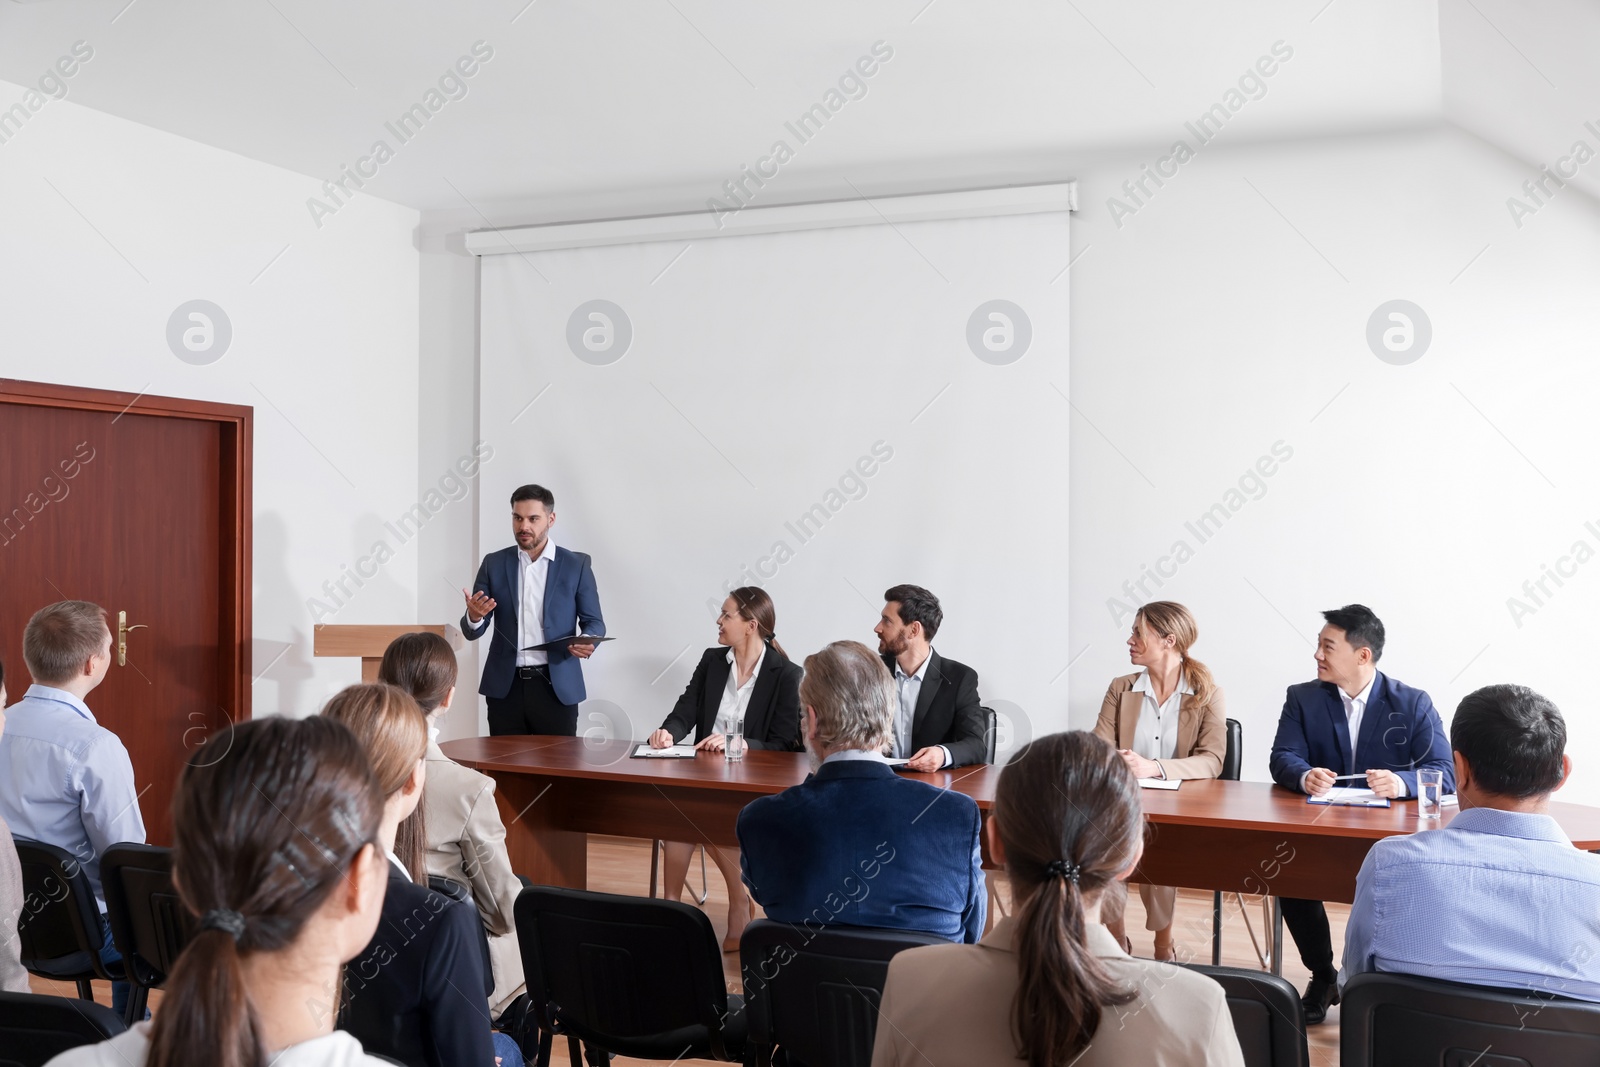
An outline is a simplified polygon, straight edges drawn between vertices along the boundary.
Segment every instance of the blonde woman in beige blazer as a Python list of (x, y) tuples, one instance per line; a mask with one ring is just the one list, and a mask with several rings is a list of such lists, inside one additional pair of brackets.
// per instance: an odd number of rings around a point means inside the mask
[[(1159, 601), (1146, 604), (1136, 614), (1128, 644), (1130, 661), (1144, 670), (1116, 678), (1107, 690), (1094, 733), (1115, 746), (1137, 778), (1215, 779), (1220, 774), (1226, 745), (1225, 699), (1206, 666), (1187, 654), (1199, 635), (1194, 618), (1181, 603)], [(1146, 929), (1154, 932), (1154, 957), (1160, 961), (1177, 958), (1171, 932), (1176, 899), (1174, 887), (1138, 885), (1146, 913)], [(1119, 943), (1131, 952), (1123, 921), (1127, 887), (1119, 883), (1104, 895), (1101, 917)]]
[(523, 886), (511, 867), (505, 842), (506, 830), (494, 798), (495, 781), (446, 757), (436, 742), (437, 722), (453, 700), (457, 675), (456, 655), (444, 638), (431, 632), (404, 634), (389, 645), (380, 667), (379, 679), (410, 692), (428, 716), (430, 729), (423, 803), (426, 837), (424, 859), (429, 876), (443, 876), (469, 888), (487, 934), (494, 985), (488, 994), (491, 1017), (497, 1019), (526, 988), (513, 914), (514, 904)]
[(999, 922), (979, 944), (917, 947), (896, 954), (889, 968), (875, 1039), (873, 1067), (977, 1067), (1023, 1063), (1035, 1067), (1244, 1067), (1223, 989), (1212, 979), (1174, 964), (1130, 958), (1095, 919), (1103, 893), (1131, 873), (1142, 852), (1143, 823), (1138, 784), (1110, 744), (1080, 731), (1041, 737), (1020, 749), (1002, 771), (986, 832), (991, 857), (1005, 868), (1016, 903), (1013, 914)]

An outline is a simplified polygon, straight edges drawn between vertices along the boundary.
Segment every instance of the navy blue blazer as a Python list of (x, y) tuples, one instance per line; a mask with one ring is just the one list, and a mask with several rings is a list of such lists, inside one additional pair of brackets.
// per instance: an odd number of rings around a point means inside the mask
[(958, 942), (977, 943), (985, 924), (986, 884), (981, 865), (979, 808), (969, 796), (900, 776), (878, 759), (828, 762), (804, 782), (777, 794), (752, 800), (740, 813), (736, 824), (744, 883), (769, 918), (780, 922), (830, 924), (926, 932)]
[(1389, 769), (1405, 780), (1408, 797), (1417, 793), (1417, 769), (1442, 769), (1444, 793), (1454, 792), (1455, 785), (1452, 752), (1447, 733), (1428, 694), (1377, 672), (1362, 719), (1353, 766), (1351, 761), (1349, 726), (1335, 683), (1316, 681), (1289, 686), (1270, 758), (1271, 775), (1278, 784), (1299, 792), (1301, 776), (1314, 767), (1327, 768), (1340, 775), (1362, 773), (1371, 769)]
[(487, 960), (481, 945), (480, 923), (475, 909), (410, 881), (388, 860), (389, 876), (380, 922), (371, 943), (344, 971), (345, 994), (338, 1027), (354, 1035), (369, 1054), (386, 1056), (412, 1067), (492, 1067), (494, 1059), (486, 991)]
[[(512, 546), (485, 555), (474, 582), (473, 592), (483, 592), (496, 601), (492, 625), (493, 635), (481, 678), (479, 693), (487, 697), (504, 698), (511, 690), (517, 653), (520, 567), (515, 555), (521, 549)], [(589, 555), (557, 546), (546, 577), (542, 624), (546, 641), (583, 633), (603, 637), (606, 632)], [(587, 699), (580, 659), (563, 649), (549, 652), (549, 676), (556, 695), (564, 704), (575, 705)], [(465, 611), (459, 625), (467, 640), (475, 640), (492, 628), (473, 630)]]

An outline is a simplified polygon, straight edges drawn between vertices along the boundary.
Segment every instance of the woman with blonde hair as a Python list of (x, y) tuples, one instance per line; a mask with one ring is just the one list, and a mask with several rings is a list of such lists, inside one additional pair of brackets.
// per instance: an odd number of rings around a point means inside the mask
[[(1176, 602), (1158, 601), (1145, 604), (1135, 615), (1128, 643), (1130, 662), (1144, 669), (1112, 680), (1104, 699), (1094, 733), (1114, 746), (1137, 778), (1176, 779), (1216, 778), (1220, 773), (1226, 746), (1226, 719), (1223, 693), (1204, 664), (1188, 655), (1199, 634), (1197, 624), (1187, 608)], [(1154, 957), (1160, 961), (1177, 958), (1171, 932), (1177, 892), (1173, 887), (1138, 885), (1146, 911), (1146, 929), (1154, 933)], [(1127, 889), (1119, 883), (1102, 902), (1102, 919), (1126, 950), (1132, 950), (1122, 922)]]
[(526, 988), (512, 908), (523, 886), (511, 867), (506, 844), (506, 830), (494, 797), (495, 780), (450, 760), (437, 745), (438, 723), (453, 703), (458, 675), (456, 654), (444, 637), (429, 631), (399, 635), (386, 649), (379, 671), (379, 680), (409, 692), (427, 716), (430, 734), (426, 752), (427, 773), (421, 810), (425, 815), (425, 864), (428, 875), (447, 878), (469, 888), (488, 939), (493, 976), (489, 1004), (492, 1017), (498, 1018)]
[[(370, 944), (347, 969), (339, 1026), (358, 1037), (368, 1051), (395, 1059), (411, 1067), (494, 1067), (504, 1055), (510, 1063), (521, 1062), (515, 1043), (501, 1033), (492, 1036), (485, 1009), (490, 974), (477, 917), (473, 909), (428, 889), (423, 857), (425, 833), (416, 818), (426, 779), (427, 719), (414, 698), (395, 686), (380, 683), (349, 686), (331, 698), (321, 714), (348, 727), (366, 752), (385, 802), (377, 838), (390, 863), (381, 923)], [(401, 833), (408, 820), (413, 830)]]

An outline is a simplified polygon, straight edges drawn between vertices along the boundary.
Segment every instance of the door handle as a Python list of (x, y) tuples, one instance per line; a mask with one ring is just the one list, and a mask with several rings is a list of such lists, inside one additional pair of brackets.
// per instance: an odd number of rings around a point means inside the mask
[(127, 625), (127, 611), (118, 611), (118, 627), (117, 662), (119, 666), (126, 666), (126, 653), (127, 649), (126, 634), (134, 630), (148, 628), (148, 624), (141, 624)]

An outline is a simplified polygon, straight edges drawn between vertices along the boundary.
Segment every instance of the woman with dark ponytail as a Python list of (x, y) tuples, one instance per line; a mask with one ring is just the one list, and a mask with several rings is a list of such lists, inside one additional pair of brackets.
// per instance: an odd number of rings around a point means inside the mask
[(245, 722), (211, 739), (183, 770), (174, 804), (174, 882), (185, 905), (199, 917), (199, 930), (177, 961), (154, 1019), (102, 1044), (69, 1051), (50, 1062), (54, 1067), (379, 1067), (353, 1036), (334, 1029), (342, 964), (356, 956), (371, 938), (381, 915), (387, 865), (376, 843), (384, 804), (364, 753), (348, 730), (331, 720), (270, 718)]
[[(741, 733), (748, 748), (802, 751), (799, 691), (802, 669), (788, 659), (775, 636), (775, 610), (769, 594), (754, 585), (731, 590), (716, 620), (718, 645), (706, 650), (671, 713), (649, 739), (650, 746), (666, 749), (694, 731), (699, 751), (722, 754), (729, 732)], [(744, 927), (753, 915), (753, 907), (742, 884), (738, 849), (707, 846), (729, 889), (729, 913), (724, 949), (735, 952)], [(667, 842), (665, 852), (663, 892), (668, 899), (680, 899), (694, 845), (686, 842)]]
[(975, 946), (929, 946), (901, 952), (892, 961), (881, 1005), (873, 1067), (948, 1067), (1024, 1063), (1032, 1067), (1096, 1067), (1137, 1063), (1144, 1067), (1242, 1067), (1243, 1060), (1222, 988), (1208, 977), (1171, 964), (1130, 958), (1097, 919), (1105, 890), (1130, 874), (1142, 855), (1143, 823), (1137, 781), (1115, 749), (1090, 733), (1079, 731), (1044, 736), (1021, 747), (1003, 769), (986, 829), (991, 858), (1005, 866), (1016, 909)]

